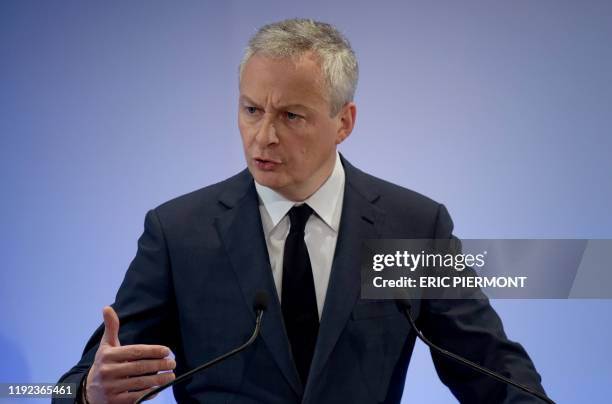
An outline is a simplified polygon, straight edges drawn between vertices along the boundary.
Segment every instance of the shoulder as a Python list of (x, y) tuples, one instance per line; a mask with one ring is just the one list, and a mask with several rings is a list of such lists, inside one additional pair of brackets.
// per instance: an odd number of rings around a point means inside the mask
[(210, 220), (223, 212), (227, 210), (227, 201), (234, 201), (239, 200), (247, 194), (251, 187), (253, 180), (247, 168), (231, 177), (224, 180), (174, 198), (163, 203), (153, 209), (162, 222), (172, 224), (181, 224), (185, 222), (197, 222), (203, 220)]
[(386, 224), (392, 228), (394, 233), (404, 233), (401, 229), (414, 230), (421, 235), (431, 232), (427, 237), (434, 237), (441, 225), (448, 231), (452, 230), (452, 221), (444, 205), (433, 199), (418, 192), (390, 182), (367, 173), (353, 166), (347, 161), (343, 159), (346, 174), (347, 184), (378, 208), (386, 214)]
[(412, 209), (424, 213), (438, 210), (440, 203), (427, 196), (415, 191), (367, 173), (357, 168), (344, 159), (343, 160), (348, 185), (353, 187), (358, 192), (368, 199), (372, 200), (378, 205), (383, 205), (390, 208)]

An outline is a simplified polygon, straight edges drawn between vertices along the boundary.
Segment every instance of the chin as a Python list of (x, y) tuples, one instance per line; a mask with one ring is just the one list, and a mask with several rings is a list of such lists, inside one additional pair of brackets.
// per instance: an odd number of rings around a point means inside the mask
[(251, 173), (256, 182), (261, 185), (275, 190), (282, 188), (284, 184), (278, 173), (265, 172), (261, 172), (256, 169), (250, 169)]

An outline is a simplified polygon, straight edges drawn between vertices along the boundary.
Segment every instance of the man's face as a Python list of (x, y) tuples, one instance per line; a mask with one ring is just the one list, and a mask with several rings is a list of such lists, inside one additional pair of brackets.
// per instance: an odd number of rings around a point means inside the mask
[(342, 142), (351, 132), (355, 117), (355, 105), (349, 102), (335, 117), (330, 117), (330, 106), (327, 92), (317, 58), (311, 53), (306, 53), (297, 60), (272, 58), (253, 54), (244, 67), (240, 84), (238, 122), (248, 167), (255, 180), (260, 184), (271, 188), (289, 199), (297, 201), (304, 200), (317, 190), (331, 173), (334, 165), (336, 145)]

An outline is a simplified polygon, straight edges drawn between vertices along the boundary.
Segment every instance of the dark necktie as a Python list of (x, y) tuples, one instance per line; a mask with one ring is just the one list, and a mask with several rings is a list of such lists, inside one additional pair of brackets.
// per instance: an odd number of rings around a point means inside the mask
[(290, 224), (290, 231), (285, 243), (283, 259), (283, 272), (281, 298), (281, 305), (285, 324), (295, 363), (303, 384), (306, 384), (319, 329), (319, 321), (312, 269), (306, 245), (304, 239), (304, 231), (306, 223), (313, 211), (307, 204), (292, 207), (289, 212)]

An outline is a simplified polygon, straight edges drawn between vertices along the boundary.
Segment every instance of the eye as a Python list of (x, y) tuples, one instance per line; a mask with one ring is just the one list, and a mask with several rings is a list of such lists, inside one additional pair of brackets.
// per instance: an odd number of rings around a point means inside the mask
[(286, 115), (288, 120), (292, 120), (290, 121), (297, 120), (299, 117), (300, 119), (300, 116), (294, 113), (287, 111)]
[(248, 114), (255, 114), (257, 112), (257, 108), (252, 106), (246, 106), (245, 109)]

